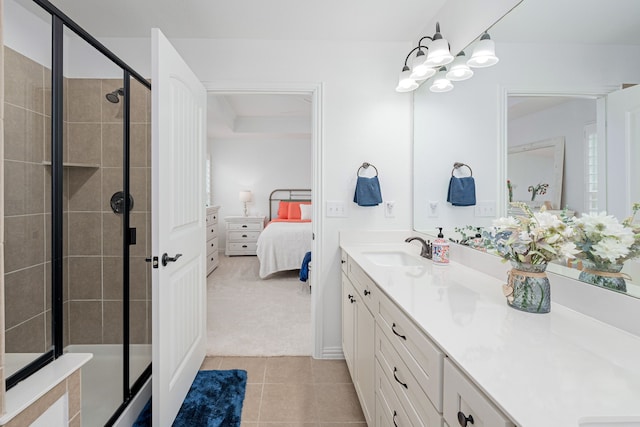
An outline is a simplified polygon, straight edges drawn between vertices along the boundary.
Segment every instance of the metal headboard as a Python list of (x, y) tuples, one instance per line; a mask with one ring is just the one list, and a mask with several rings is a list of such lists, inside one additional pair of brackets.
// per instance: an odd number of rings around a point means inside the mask
[(311, 189), (275, 189), (270, 193), (269, 200), (269, 220), (272, 220), (273, 217), (272, 212), (275, 204), (276, 213), (280, 202), (281, 201), (295, 201), (293, 202), (311, 201), (312, 199)]

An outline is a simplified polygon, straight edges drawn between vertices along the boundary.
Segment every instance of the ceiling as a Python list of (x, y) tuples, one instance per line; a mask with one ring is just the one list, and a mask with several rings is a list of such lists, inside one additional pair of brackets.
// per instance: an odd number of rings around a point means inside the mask
[(327, 0), (316, 1), (282, 0), (51, 0), (55, 5), (95, 37), (150, 37), (150, 28), (159, 27), (168, 38), (191, 38), (293, 40), (387, 41), (414, 41), (420, 33), (446, 0)]

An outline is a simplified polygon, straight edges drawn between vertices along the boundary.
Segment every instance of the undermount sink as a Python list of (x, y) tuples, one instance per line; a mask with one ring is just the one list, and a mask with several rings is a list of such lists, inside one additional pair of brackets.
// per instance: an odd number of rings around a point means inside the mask
[(399, 251), (370, 251), (368, 252), (363, 252), (366, 258), (373, 263), (380, 266), (405, 266), (407, 267), (424, 265), (421, 259), (405, 252)]
[(610, 417), (587, 417), (579, 420), (578, 426), (581, 427), (640, 427), (640, 417), (633, 417), (615, 416)]

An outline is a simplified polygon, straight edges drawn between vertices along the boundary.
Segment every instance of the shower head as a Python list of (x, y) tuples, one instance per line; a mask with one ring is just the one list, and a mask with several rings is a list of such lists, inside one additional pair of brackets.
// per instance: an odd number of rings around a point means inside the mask
[(105, 96), (108, 101), (112, 103), (119, 103), (119, 97), (117, 96), (124, 96), (124, 88), (120, 88), (116, 90), (105, 95)]

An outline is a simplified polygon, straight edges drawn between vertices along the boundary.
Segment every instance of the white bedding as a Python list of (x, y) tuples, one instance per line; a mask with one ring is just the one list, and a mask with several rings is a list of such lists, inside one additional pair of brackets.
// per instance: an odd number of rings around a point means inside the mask
[(276, 272), (289, 270), (300, 269), (305, 253), (311, 251), (312, 241), (312, 230), (310, 222), (272, 222), (263, 230), (258, 239), (257, 244), (257, 256), (260, 262), (260, 267), (259, 274), (260, 278), (264, 278)]

